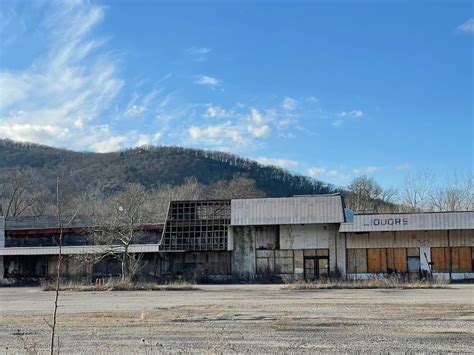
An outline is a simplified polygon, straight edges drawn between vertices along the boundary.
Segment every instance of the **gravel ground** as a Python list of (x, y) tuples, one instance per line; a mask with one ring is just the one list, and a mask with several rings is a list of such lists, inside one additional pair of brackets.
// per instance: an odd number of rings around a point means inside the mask
[[(281, 290), (281, 285), (201, 285), (197, 291), (81, 292), (61, 292), (57, 332), (60, 337), (60, 350), (64, 353), (109, 352), (120, 353), (194, 352), (204, 353), (241, 352), (308, 352), (457, 352), (474, 353), (474, 285), (455, 285), (445, 289), (411, 290), (325, 290), (295, 291)], [(0, 353), (48, 351), (49, 329), (44, 320), (51, 317), (54, 293), (41, 291), (37, 288), (0, 288)]]

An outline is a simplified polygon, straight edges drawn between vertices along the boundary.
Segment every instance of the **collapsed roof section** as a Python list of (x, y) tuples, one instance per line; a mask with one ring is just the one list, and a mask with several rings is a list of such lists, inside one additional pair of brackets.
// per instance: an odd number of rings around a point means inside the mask
[(228, 228), (230, 224), (231, 212), (231, 205), (230, 200), (207, 200), (203, 201), (173, 201), (170, 203), (167, 217), (160, 246), (160, 251), (222, 251), (227, 250), (228, 236)]

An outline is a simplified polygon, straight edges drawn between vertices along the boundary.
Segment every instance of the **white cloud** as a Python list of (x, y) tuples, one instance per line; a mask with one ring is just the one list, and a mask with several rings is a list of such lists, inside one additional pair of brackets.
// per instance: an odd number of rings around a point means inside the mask
[(368, 166), (366, 167), (358, 168), (354, 168), (353, 171), (354, 173), (359, 175), (361, 174), (365, 175), (366, 174), (372, 174), (381, 170), (381, 168), (380, 167), (372, 166)]
[(220, 81), (216, 78), (211, 76), (201, 74), (201, 75), (196, 76), (195, 83), (201, 85), (210, 86), (212, 87), (220, 85)]
[(285, 110), (290, 111), (294, 110), (297, 106), (298, 105), (298, 101), (290, 97), (285, 97), (282, 105)]
[(353, 110), (348, 112), (344, 111), (341, 112), (337, 115), (340, 117), (350, 117), (359, 118), (364, 116), (364, 112), (360, 110)]
[(134, 94), (132, 99), (128, 105), (126, 110), (123, 116), (130, 118), (140, 116), (147, 112), (151, 103), (158, 94), (158, 90), (153, 90), (141, 98), (137, 93)]
[(249, 117), (250, 121), (251, 121), (257, 124), (260, 124), (264, 122), (264, 118), (263, 116), (256, 108), (252, 107), (250, 111)]
[(229, 114), (226, 110), (221, 107), (216, 105), (208, 104), (207, 107), (206, 111), (203, 113), (202, 117), (207, 118), (224, 118), (229, 116)]
[(128, 138), (127, 137), (122, 135), (117, 135), (119, 136), (111, 136), (102, 141), (98, 142), (92, 144), (92, 149), (93, 147), (94, 151), (103, 153), (108, 152), (119, 150), (124, 144), (128, 142)]
[(271, 128), (267, 125), (257, 126), (249, 125), (247, 129), (248, 129), (248, 132), (252, 134), (255, 137), (264, 137), (268, 135), (271, 131)]
[(474, 33), (474, 19), (472, 18), (471, 18), (459, 26), (458, 27), (457, 29), (460, 31), (468, 33)]
[(188, 129), (188, 134), (190, 139), (192, 143), (200, 143), (210, 145), (225, 145), (229, 140), (235, 144), (239, 145), (247, 143), (247, 141), (243, 136), (237, 127), (233, 126), (228, 122), (223, 124), (218, 125), (198, 126), (193, 126)]
[(340, 127), (346, 120), (351, 119), (357, 119), (361, 118), (366, 114), (361, 110), (356, 110), (348, 111), (344, 111), (340, 112), (336, 115), (336, 119), (331, 124), (335, 127)]
[(309, 176), (314, 177), (324, 175), (326, 172), (326, 168), (324, 167), (311, 167), (307, 169), (307, 172)]
[[(48, 10), (42, 29), (46, 34), (49, 43), (44, 55), (34, 60), (31, 66), (22, 70), (9, 71), (5, 70), (0, 71), (0, 124), (5, 129), (0, 129), (0, 136), (13, 139), (74, 148), (94, 147), (90, 137), (99, 137), (90, 133), (94, 131), (93, 121), (100, 117), (116, 96), (124, 83), (117, 77), (115, 59), (101, 50), (105, 42), (102, 38), (92, 38), (91, 32), (104, 17), (104, 11), (102, 7), (79, 1), (61, 3), (54, 3)], [(99, 138), (104, 141), (104, 134)]]
[(199, 61), (203, 61), (207, 59), (208, 54), (212, 51), (212, 49), (204, 47), (196, 47), (194, 46), (187, 49), (188, 53), (195, 58), (195, 60)]
[(285, 169), (296, 168), (299, 164), (297, 161), (285, 159), (272, 158), (264, 157), (260, 157), (256, 159), (256, 161), (264, 165), (268, 165), (277, 166)]

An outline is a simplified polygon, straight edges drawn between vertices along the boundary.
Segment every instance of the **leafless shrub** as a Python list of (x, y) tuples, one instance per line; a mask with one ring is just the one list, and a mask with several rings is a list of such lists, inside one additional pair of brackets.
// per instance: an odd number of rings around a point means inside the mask
[[(90, 283), (86, 283), (74, 281), (70, 281), (66, 283), (61, 283), (61, 291), (77, 291), (81, 292), (100, 291), (188, 291), (199, 290), (194, 283), (182, 281), (178, 281), (163, 283), (138, 282), (124, 281), (117, 279), (110, 278), (100, 285), (91, 285)], [(42, 286), (43, 291), (55, 291), (55, 285), (50, 283), (43, 283)]]
[(299, 281), (289, 283), (282, 287), (283, 290), (303, 290), (326, 289), (419, 289), (442, 288), (447, 288), (449, 284), (449, 281), (439, 278), (431, 280), (416, 280), (412, 281), (397, 277), (386, 277), (382, 278), (372, 278), (365, 280), (349, 280), (345, 279), (335, 280), (325, 279), (327, 280), (319, 280), (311, 282)]

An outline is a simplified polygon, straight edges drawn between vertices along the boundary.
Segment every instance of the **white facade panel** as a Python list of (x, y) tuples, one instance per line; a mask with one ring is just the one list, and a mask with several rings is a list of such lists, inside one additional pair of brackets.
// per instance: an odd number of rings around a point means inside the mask
[(231, 200), (231, 225), (239, 226), (248, 225), (280, 225), (305, 224), (342, 223), (344, 220), (342, 199), (340, 195), (324, 195), (302, 196), (282, 198), (243, 199)]
[(330, 234), (334, 237), (334, 232), (324, 228), (322, 225), (285, 225), (280, 227), (280, 249), (329, 249), (329, 242)]
[(467, 211), (465, 212), (444, 212), (422, 213), (398, 214), (355, 214), (353, 218), (353, 223), (342, 223), (339, 232), (361, 232), (384, 231), (405, 231), (428, 230), (449, 230), (474, 229), (474, 211)]

